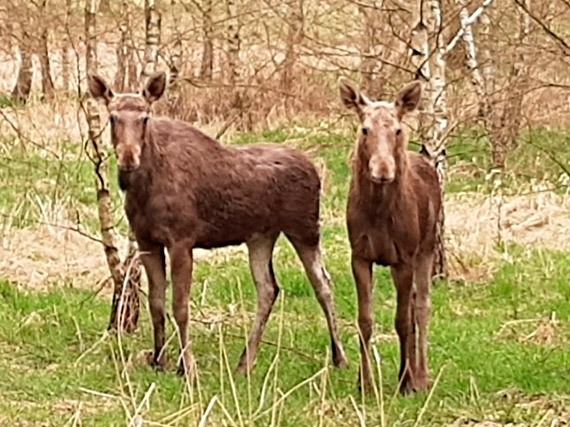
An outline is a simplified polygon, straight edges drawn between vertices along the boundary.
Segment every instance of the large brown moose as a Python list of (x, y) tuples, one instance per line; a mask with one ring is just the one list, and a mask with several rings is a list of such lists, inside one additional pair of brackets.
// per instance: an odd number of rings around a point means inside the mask
[(108, 109), (112, 139), (118, 161), (120, 186), (126, 193), (125, 209), (130, 224), (135, 234), (149, 281), (149, 302), (154, 332), (154, 352), (150, 363), (157, 368), (164, 367), (165, 323), (165, 248), (169, 253), (173, 286), (173, 313), (179, 332), (181, 348), (180, 371), (193, 378), (195, 368), (188, 337), (188, 308), (193, 262), (193, 248), (212, 248), (247, 243), (250, 266), (258, 296), (258, 303), (254, 326), (238, 366), (238, 372), (248, 372), (253, 366), (265, 326), (279, 291), (272, 265), (272, 254), (277, 237), (282, 233), (291, 241), (300, 258), (326, 317), (331, 337), (333, 361), (336, 366), (347, 365), (347, 360), (338, 334), (330, 279), (321, 260), (319, 214), (320, 181), (315, 167), (303, 154), (288, 148), (279, 146), (226, 147), (185, 122), (151, 115), (151, 105), (162, 96), (166, 85), (165, 73), (158, 73), (150, 77), (141, 94), (115, 94), (101, 77), (89, 75), (89, 89), (93, 97), (104, 101)]
[[(345, 106), (357, 113), (361, 123), (353, 165), (353, 172), (348, 201), (347, 222), (352, 254), (352, 267), (357, 289), (359, 314), (358, 320), (361, 337), (361, 385), (365, 390), (371, 387), (370, 340), (373, 329), (373, 285), (372, 264), (389, 265), (397, 291), (396, 328), (400, 343), (400, 389), (402, 393), (427, 389), (429, 385), (427, 337), (430, 311), (430, 288), (437, 219), (441, 204), (441, 196), (436, 171), (425, 157), (408, 151), (408, 139), (402, 124), (403, 117), (417, 108), (421, 95), (421, 83), (411, 83), (397, 95), (395, 102), (372, 102), (344, 79), (340, 87), (341, 98)], [(419, 329), (419, 341), (416, 336), (416, 325)], [(419, 361), (417, 357), (417, 342), (419, 342)]]

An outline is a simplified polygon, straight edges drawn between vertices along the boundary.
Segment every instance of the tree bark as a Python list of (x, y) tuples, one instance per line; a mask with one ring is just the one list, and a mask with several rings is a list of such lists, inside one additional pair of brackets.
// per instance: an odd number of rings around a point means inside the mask
[(203, 0), (202, 3), (203, 29), (203, 47), (200, 74), (201, 79), (208, 81), (212, 79), (213, 73), (213, 59), (214, 54), (213, 37), (212, 3), (212, 0)]
[(139, 57), (137, 53), (134, 34), (133, 33), (133, 26), (132, 11), (130, 2), (127, 2), (126, 19), (128, 36), (127, 51), (127, 57), (126, 76), (125, 89), (131, 91), (138, 90), (139, 79), (138, 70), (138, 65), (140, 62)]
[(381, 12), (384, 2), (384, 0), (373, 1), (372, 7), (363, 4), (358, 7), (363, 20), (363, 29), (361, 45), (361, 61), (360, 70), (362, 78), (362, 86), (366, 93), (374, 94), (377, 98), (381, 96), (377, 82), (379, 79), (379, 74), (383, 65), (379, 58), (382, 54), (382, 46), (379, 42), (378, 37), (379, 32), (378, 27), (378, 23), (382, 21)]
[(294, 78), (294, 69), (297, 59), (297, 54), (296, 47), (302, 42), (304, 35), (304, 29), (303, 0), (297, 0), (286, 3), (286, 13), (288, 29), (286, 43), (286, 49), (281, 81), (281, 89), (286, 93), (290, 93), (292, 90), (292, 86)]
[(64, 24), (65, 30), (64, 42), (61, 53), (62, 57), (62, 89), (65, 94), (68, 95), (70, 94), (71, 82), (71, 65), (70, 61), (71, 39), (70, 33), (71, 9), (71, 0), (66, 0), (66, 7), (65, 20)]
[(227, 33), (226, 38), (227, 48), (228, 82), (233, 85), (239, 82), (241, 77), (240, 68), (240, 61), (239, 57), (240, 51), (240, 44), (239, 23), (237, 15), (236, 4), (235, 5), (236, 0), (226, 0), (227, 22)]
[[(101, 138), (101, 121), (97, 102), (90, 97), (86, 103), (85, 109), (88, 126), (89, 154), (94, 166), (99, 218), (101, 235), (107, 262), (114, 285), (114, 293), (109, 327), (120, 331), (133, 332), (137, 327), (139, 308), (140, 265), (135, 251), (126, 258), (133, 261), (128, 264), (122, 264), (116, 243), (110, 189), (108, 177), (108, 164), (109, 154), (105, 147)], [(87, 0), (85, 8), (86, 69), (88, 73), (95, 73), (97, 69), (96, 38), (95, 34), (96, 22), (96, 0)]]
[(28, 101), (31, 91), (33, 72), (32, 56), (30, 50), (30, 38), (26, 29), (22, 27), (22, 40), (19, 45), (20, 55), (20, 66), (16, 83), (12, 91), (11, 97), (15, 102), (24, 104)]
[(114, 88), (119, 92), (124, 92), (125, 90), (127, 75), (127, 70), (128, 54), (127, 43), (128, 21), (127, 0), (121, 0), (120, 7), (120, 21), (119, 26), (120, 38), (116, 48), (117, 66), (117, 71), (115, 77)]
[[(424, 87), (425, 99), (423, 111), (420, 117), (420, 138), (437, 170), (442, 198), (442, 205), (438, 215), (435, 252), (433, 268), (433, 276), (443, 278), (447, 277), (447, 263), (444, 238), (445, 224), (445, 211), (444, 206), (446, 173), (445, 140), (448, 124), (445, 70), (446, 65), (445, 48), (442, 41), (441, 20), (441, 5), (439, 0), (426, 1), (420, 0), (417, 10), (417, 23), (412, 32), (411, 43), (411, 61), (414, 67), (417, 79), (425, 81)], [(430, 47), (430, 39), (434, 41), (434, 47)]]
[(145, 0), (145, 45), (144, 64), (142, 72), (143, 81), (156, 71), (156, 67), (158, 58), (158, 52), (160, 41), (160, 33), (161, 17), (159, 12), (156, 8), (155, 0)]
[[(47, 24), (44, 21), (41, 25), (40, 46), (40, 58), (42, 81), (42, 88), (43, 98), (48, 101), (53, 99), (54, 95), (54, 84), (51, 75), (51, 71), (49, 53), (49, 36)], [(43, 0), (40, 6), (40, 16), (45, 16), (46, 12), (47, 0)]]

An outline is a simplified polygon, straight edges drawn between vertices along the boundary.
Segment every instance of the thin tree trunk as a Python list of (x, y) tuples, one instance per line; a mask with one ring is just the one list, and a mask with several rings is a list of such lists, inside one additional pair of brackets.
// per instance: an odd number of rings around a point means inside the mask
[(62, 86), (63, 92), (67, 95), (69, 95), (71, 86), (71, 65), (70, 61), (71, 39), (70, 32), (71, 10), (71, 0), (66, 0), (66, 10), (64, 26), (65, 28), (64, 45), (63, 45), (61, 54), (62, 56)]
[(129, 37), (128, 36), (127, 51), (127, 80), (125, 83), (125, 90), (133, 91), (138, 89), (137, 85), (139, 84), (138, 65), (140, 63), (136, 48), (135, 39), (133, 32), (133, 26), (132, 11), (130, 2), (127, 2), (127, 29)]
[[(96, 180), (96, 186), (101, 236), (103, 243), (107, 262), (114, 284), (114, 294), (109, 327), (130, 333), (136, 329), (138, 320), (139, 306), (140, 266), (136, 256), (131, 255), (132, 262), (127, 265), (122, 263), (118, 251), (112, 215), (112, 206), (108, 176), (108, 161), (109, 155), (103, 144), (101, 137), (101, 121), (97, 102), (90, 97), (86, 103), (86, 113), (87, 119), (90, 157), (94, 165)], [(97, 69), (96, 36), (96, 0), (87, 0), (85, 8), (86, 69), (88, 73), (95, 73)]]
[[(437, 277), (447, 277), (447, 264), (444, 239), (445, 221), (444, 203), (446, 174), (445, 139), (448, 126), (448, 119), (446, 97), (446, 88), (445, 69), (446, 65), (445, 50), (442, 40), (441, 21), (441, 5), (439, 0), (426, 1), (418, 0), (417, 23), (412, 32), (411, 43), (411, 61), (416, 71), (416, 78), (424, 81), (425, 95), (424, 110), (420, 117), (420, 137), (437, 170), (442, 198), (442, 205), (438, 216), (435, 253), (433, 268), (433, 275)], [(430, 39), (434, 41), (434, 47), (430, 47)]]
[(116, 49), (117, 65), (117, 71), (115, 77), (114, 88), (119, 92), (124, 92), (125, 90), (127, 74), (127, 62), (128, 58), (127, 41), (128, 21), (127, 0), (121, 0), (120, 7), (120, 22), (119, 26), (120, 36), (119, 42)]
[[(517, 140), (522, 120), (522, 107), (524, 94), (528, 86), (528, 76), (526, 72), (524, 48), (530, 29), (530, 19), (528, 14), (519, 9), (519, 24), (518, 45), (515, 49), (514, 61), (511, 67), (507, 81), (508, 87), (508, 96), (511, 101), (506, 103), (503, 109), (502, 128), (504, 131), (504, 142), (507, 152), (517, 147)], [(522, 0), (526, 10), (530, 10), (531, 6), (531, 0)]]
[(142, 74), (143, 79), (147, 78), (156, 71), (156, 67), (158, 59), (158, 52), (160, 41), (160, 31), (161, 19), (160, 14), (156, 8), (155, 0), (145, 0), (145, 45), (144, 64)]
[[(42, 88), (43, 98), (48, 101), (53, 99), (54, 95), (54, 85), (51, 76), (51, 71), (49, 55), (49, 40), (48, 27), (46, 23), (42, 23), (42, 28), (40, 38), (40, 58), (42, 81)], [(40, 14), (43, 16), (46, 12), (47, 0), (43, 0), (40, 6)]]
[[(170, 57), (170, 61), (169, 68), (170, 73), (169, 84), (171, 88), (175, 88), (178, 84), (179, 77), (182, 67), (183, 60), (182, 59), (183, 52), (182, 39), (182, 35), (180, 31), (180, 19), (179, 14), (175, 13), (173, 19), (175, 39), (172, 49)], [(171, 10), (175, 10), (176, 2), (175, 0), (171, 0)]]
[(226, 0), (227, 20), (227, 34), (226, 38), (227, 44), (228, 82), (233, 85), (237, 84), (240, 80), (241, 75), (240, 70), (240, 62), (239, 58), (240, 50), (240, 45), (239, 24), (237, 16), (236, 3), (235, 5), (236, 0)]
[(358, 7), (363, 20), (363, 29), (361, 47), (361, 61), (360, 70), (362, 78), (362, 87), (368, 93), (375, 94), (376, 97), (382, 97), (376, 83), (379, 78), (379, 74), (382, 68), (382, 62), (378, 60), (382, 53), (382, 46), (379, 42), (378, 37), (379, 32), (378, 25), (382, 18), (380, 12), (383, 6), (384, 0), (379, 0), (373, 3), (372, 7), (363, 4)]
[(239, 20), (237, 14), (236, 0), (226, 0), (227, 24), (227, 31), (226, 38), (227, 46), (228, 82), (233, 88), (233, 93), (232, 108), (236, 110), (239, 118), (237, 122), (239, 128), (249, 130), (252, 128), (251, 115), (246, 112), (248, 103), (247, 98), (247, 94), (242, 88), (242, 77), (240, 57), (240, 47), (241, 45)]
[(288, 31), (286, 42), (286, 49), (281, 81), (281, 88), (285, 93), (289, 93), (293, 90), (292, 86), (294, 79), (294, 69), (297, 59), (297, 54), (296, 47), (302, 42), (304, 35), (304, 29), (303, 0), (297, 0), (288, 3), (286, 15), (287, 19)]
[(201, 79), (211, 81), (213, 74), (213, 61), (214, 57), (213, 34), (212, 5), (212, 0), (203, 0), (202, 4), (203, 24), (203, 47), (200, 74)]
[(20, 54), (20, 66), (16, 83), (11, 94), (12, 99), (18, 103), (26, 103), (30, 97), (33, 75), (33, 71), (32, 56), (30, 52), (30, 38), (26, 29), (22, 27), (22, 41), (19, 46)]

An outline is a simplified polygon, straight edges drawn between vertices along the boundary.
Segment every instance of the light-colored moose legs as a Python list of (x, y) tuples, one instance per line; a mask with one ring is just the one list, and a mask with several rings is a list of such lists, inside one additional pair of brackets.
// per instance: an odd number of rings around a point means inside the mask
[(428, 326), (431, 308), (430, 293), (433, 259), (433, 252), (426, 255), (420, 253), (417, 258), (415, 269), (416, 294), (414, 310), (417, 324), (419, 331), (419, 360), (414, 374), (415, 386), (416, 390), (427, 390), (429, 386), (428, 351)]
[(372, 263), (368, 261), (353, 257), (352, 260), (352, 268), (357, 290), (358, 306), (358, 321), (360, 340), (361, 361), (359, 378), (361, 387), (364, 391), (371, 390), (372, 381), (371, 376), (371, 363), (370, 340), (372, 335), (374, 323), (373, 306), (373, 291), (372, 268)]
[(165, 264), (164, 249), (158, 246), (154, 247), (146, 247), (140, 244), (141, 255), (141, 259), (148, 277), (149, 287), (149, 305), (153, 327), (154, 339), (154, 351), (149, 361), (152, 366), (158, 369), (164, 368), (166, 361), (166, 357), (164, 348), (165, 338), (164, 326), (165, 320), (165, 292), (167, 284), (165, 274)]
[(310, 282), (315, 292), (318, 301), (324, 312), (329, 330), (331, 341), (333, 362), (336, 367), (344, 367), (348, 366), (348, 361), (345, 355), (338, 331), (332, 293), (332, 282), (322, 263), (322, 259), (319, 245), (313, 246), (305, 245), (294, 239), (288, 236), (296, 250), (303, 264)]
[(237, 368), (237, 372), (244, 373), (251, 371), (259, 348), (264, 329), (279, 291), (279, 288), (274, 275), (272, 263), (272, 256), (273, 250), (277, 236), (256, 235), (247, 242), (249, 257), (250, 267), (255, 284), (258, 298), (257, 309), (254, 325), (249, 337), (247, 345), (242, 354)]
[(195, 373), (195, 366), (188, 337), (188, 309), (193, 267), (192, 250), (191, 245), (185, 243), (173, 244), (169, 249), (173, 287), (173, 298), (172, 300), (174, 316), (177, 327), (181, 349), (179, 369), (180, 374), (186, 373), (187, 377), (192, 381)]
[(397, 304), (395, 325), (400, 342), (400, 357), (401, 359), (399, 377), (401, 385), (399, 390), (404, 394), (414, 391), (414, 378), (411, 363), (411, 351), (413, 347), (412, 342), (413, 337), (412, 330), (413, 326), (412, 309), (412, 298), (414, 274), (412, 265), (406, 264), (401, 264), (391, 268), (392, 275), (397, 292)]

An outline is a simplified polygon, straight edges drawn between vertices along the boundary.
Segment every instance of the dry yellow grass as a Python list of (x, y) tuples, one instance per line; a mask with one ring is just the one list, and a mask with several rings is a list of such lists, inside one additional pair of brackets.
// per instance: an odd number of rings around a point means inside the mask
[[(450, 195), (447, 199), (446, 226), (451, 278), (456, 280), (477, 281), (487, 278), (492, 274), (495, 263), (501, 256), (496, 247), (498, 242), (558, 250), (570, 250), (570, 243), (565, 230), (570, 229), (570, 197), (549, 192), (512, 196), (487, 196), (471, 192)], [(4, 236), (0, 250), (0, 276), (24, 286), (40, 289), (58, 283), (71, 283), (76, 286), (96, 287), (109, 277), (101, 244), (70, 229), (45, 226), (40, 226), (33, 229), (11, 229)], [(195, 250), (196, 259), (224, 260), (237, 254), (243, 255), (246, 248), (242, 246), (211, 251)], [(120, 251), (126, 250), (126, 241), (120, 241)]]

